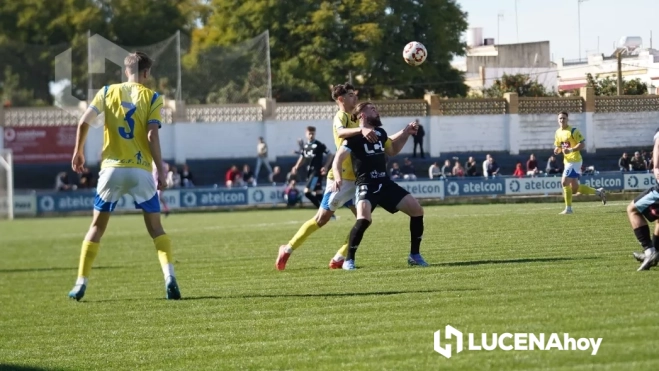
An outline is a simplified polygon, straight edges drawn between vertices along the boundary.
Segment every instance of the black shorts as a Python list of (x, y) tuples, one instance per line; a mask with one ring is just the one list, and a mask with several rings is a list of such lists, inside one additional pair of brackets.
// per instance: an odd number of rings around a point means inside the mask
[(307, 176), (307, 182), (305, 188), (312, 192), (316, 192), (318, 189), (322, 190), (322, 178), (319, 171), (310, 171)]
[(647, 190), (638, 196), (634, 200), (634, 204), (636, 208), (647, 220), (651, 222), (656, 221), (659, 217), (659, 191), (656, 186)]
[(357, 202), (364, 200), (370, 201), (372, 211), (376, 206), (380, 206), (391, 214), (393, 214), (399, 211), (397, 207), (401, 200), (410, 193), (396, 183), (392, 181), (379, 184), (357, 185)]

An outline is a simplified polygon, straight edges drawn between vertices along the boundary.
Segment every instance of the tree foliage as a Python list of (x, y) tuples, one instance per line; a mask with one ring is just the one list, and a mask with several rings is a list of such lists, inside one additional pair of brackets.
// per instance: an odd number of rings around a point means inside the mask
[[(618, 87), (617, 78), (606, 77), (606, 78), (599, 80), (589, 73), (586, 76), (588, 86), (592, 87), (596, 96), (614, 96), (618, 95)], [(623, 79), (623, 84), (622, 95), (643, 95), (648, 93), (648, 86), (638, 78), (627, 81)]]
[(558, 94), (553, 91), (548, 91), (546, 87), (526, 74), (517, 74), (511, 75), (505, 74), (499, 79), (497, 79), (491, 87), (484, 90), (483, 95), (490, 98), (502, 98), (505, 93), (517, 93), (519, 97), (540, 97), (555, 96)]
[[(259, 99), (263, 93), (254, 87), (265, 84), (264, 54), (256, 52), (245, 58), (243, 43), (269, 31), (269, 38), (273, 95), (278, 101), (323, 101), (329, 99), (329, 86), (352, 79), (364, 98), (418, 98), (430, 90), (445, 96), (465, 96), (467, 91), (462, 74), (450, 66), (453, 55), (463, 55), (465, 49), (460, 37), (467, 27), (466, 15), (455, 0), (300, 0), (56, 0), (14, 0), (0, 2), (0, 87), (3, 97), (16, 105), (53, 104), (49, 85), (54, 81), (54, 56), (72, 47), (74, 63), (72, 85), (74, 93), (83, 100), (87, 93), (87, 32), (98, 34), (119, 45), (131, 49), (160, 42), (180, 31), (190, 39), (183, 54), (183, 74), (184, 98), (193, 103), (223, 103)], [(421, 67), (410, 67), (401, 59), (404, 44), (414, 40), (421, 42), (428, 48), (428, 60)], [(155, 72), (154, 86), (168, 94), (174, 87), (174, 76)], [(120, 78), (120, 68), (104, 77), (94, 77), (93, 85), (104, 84)]]

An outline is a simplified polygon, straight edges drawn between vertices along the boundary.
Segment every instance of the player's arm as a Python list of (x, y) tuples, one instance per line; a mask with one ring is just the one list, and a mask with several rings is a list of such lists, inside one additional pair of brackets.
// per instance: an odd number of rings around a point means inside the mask
[(585, 148), (585, 139), (578, 129), (572, 133), (572, 137), (577, 143), (577, 145), (573, 147), (569, 148), (563, 151), (567, 154), (575, 152), (580, 151), (584, 148)]
[(304, 155), (302, 151), (295, 165), (293, 166), (292, 171), (294, 174), (297, 173), (298, 168), (300, 167), (304, 159)]
[(163, 163), (159, 135), (159, 131), (162, 121), (161, 110), (164, 104), (163, 98), (155, 92), (151, 104), (149, 107), (150, 112), (147, 121), (147, 136), (149, 148), (154, 162), (156, 166), (158, 177), (158, 188), (162, 189), (166, 187), (166, 178), (165, 169), (163, 169)]
[(654, 137), (654, 144), (652, 157), (653, 159), (653, 171), (655, 178), (659, 183), (659, 133), (656, 133)]
[(393, 135), (386, 140), (384, 145), (385, 149), (385, 153), (389, 156), (394, 156), (398, 154), (403, 148), (407, 141), (411, 135), (415, 134), (418, 127), (413, 123), (409, 123), (405, 128), (398, 132)]
[(373, 129), (369, 129), (360, 127), (354, 128), (347, 128), (347, 123), (348, 117), (345, 115), (340, 118), (335, 118), (333, 124), (339, 138), (342, 139), (347, 139), (361, 134), (361, 135), (369, 140), (369, 142), (375, 143), (378, 139)]
[(333, 164), (333, 161), (334, 157), (330, 151), (326, 148), (324, 153), (327, 157), (326, 163), (325, 163), (324, 168), (326, 171), (330, 171), (329, 170)]
[(336, 183), (341, 183), (342, 170), (342, 166), (343, 162), (347, 159), (350, 154), (351, 150), (350, 151), (348, 140), (344, 140), (343, 144), (339, 147), (336, 154), (333, 159), (332, 166), (334, 178)]
[(73, 170), (78, 173), (82, 173), (85, 161), (84, 154), (84, 148), (90, 125), (104, 110), (105, 100), (106, 89), (100, 90), (96, 95), (89, 106), (82, 115), (79, 121), (76, 132), (76, 142), (73, 155), (72, 164)]
[[(390, 156), (393, 156), (399, 153), (403, 148), (410, 136), (415, 135), (418, 130), (418, 124), (415, 122), (411, 122), (403, 129), (389, 137), (388, 139), (391, 140), (391, 149), (388, 151), (395, 151), (395, 154), (386, 153)], [(385, 152), (387, 147), (386, 142), (385, 143)]]
[(557, 134), (555, 134), (554, 149), (554, 155), (557, 155), (561, 153), (562, 151), (561, 140), (560, 142), (559, 138)]

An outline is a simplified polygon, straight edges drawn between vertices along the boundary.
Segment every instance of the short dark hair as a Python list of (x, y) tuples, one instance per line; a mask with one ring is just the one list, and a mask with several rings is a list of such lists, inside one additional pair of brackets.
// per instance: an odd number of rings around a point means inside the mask
[(558, 113), (560, 114), (558, 115), (562, 114), (566, 116), (567, 117), (569, 117), (569, 115), (567, 111), (562, 111)]
[(355, 108), (354, 112), (357, 113), (359, 113), (363, 111), (365, 107), (369, 105), (374, 105), (369, 101), (365, 101), (367, 102), (362, 102), (358, 104)]
[(130, 73), (140, 73), (151, 68), (154, 62), (146, 53), (139, 51), (129, 54), (124, 60), (124, 64), (126, 69), (128, 69)]
[(345, 84), (339, 84), (332, 87), (332, 99), (336, 101), (339, 97), (344, 95), (347, 94), (349, 90), (354, 90), (354, 86), (352, 84), (348, 83), (343, 83)]
[(306, 130), (309, 132), (316, 132), (316, 127), (314, 126), (307, 126)]

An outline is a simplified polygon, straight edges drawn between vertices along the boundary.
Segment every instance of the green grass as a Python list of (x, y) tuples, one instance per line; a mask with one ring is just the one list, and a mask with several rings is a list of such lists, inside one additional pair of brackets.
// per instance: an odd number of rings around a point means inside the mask
[[(521, 370), (658, 370), (659, 364), (658, 269), (638, 273), (630, 252), (638, 248), (626, 218), (624, 202), (600, 206), (595, 203), (577, 203), (574, 216), (558, 216), (561, 204), (533, 204), (427, 207), (422, 252), (433, 267), (416, 270), (405, 265), (409, 246), (408, 219), (403, 215), (391, 216), (379, 209), (357, 255), (357, 272), (331, 271), (326, 266), (354, 222), (348, 211), (340, 211), (340, 219), (317, 232), (292, 256), (284, 273), (273, 269), (277, 248), (294, 234), (299, 224), (313, 215), (313, 210), (261, 211), (173, 215), (163, 221), (174, 243), (177, 274), (184, 301), (164, 301), (164, 285), (155, 250), (138, 216), (115, 216), (103, 241), (85, 298), (79, 303), (65, 298), (74, 283), (81, 239), (90, 221), (86, 217), (21, 220), (0, 223), (0, 370), (15, 365), (42, 369), (101, 370), (222, 370), (226, 369), (355, 370)], [(604, 338), (597, 356), (587, 351), (464, 351), (447, 360), (433, 351), (433, 333), (449, 324), (464, 332), (568, 333), (573, 337)]]

